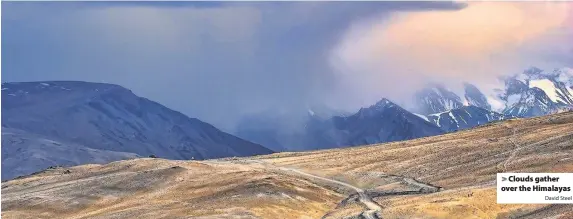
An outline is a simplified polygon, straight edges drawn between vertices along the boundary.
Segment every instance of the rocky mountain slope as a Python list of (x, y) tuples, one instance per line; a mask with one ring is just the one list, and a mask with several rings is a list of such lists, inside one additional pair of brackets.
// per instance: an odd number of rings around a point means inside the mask
[(505, 119), (511, 117), (482, 108), (475, 106), (469, 105), (471, 106), (465, 106), (440, 113), (432, 114), (426, 117), (429, 121), (435, 124), (447, 132), (456, 131), (471, 128), (491, 122)]
[(545, 115), (566, 109), (573, 108), (573, 86), (571, 82), (573, 75), (565, 69), (557, 69), (553, 71), (543, 71), (536, 68), (526, 70), (521, 74), (510, 77), (505, 80), (505, 91), (499, 95), (501, 100), (505, 101), (505, 108), (502, 113), (518, 117), (528, 117)]
[(132, 153), (94, 149), (73, 143), (53, 140), (48, 137), (30, 133), (20, 130), (6, 128), (2, 128), (2, 180), (12, 179), (17, 176), (24, 176), (49, 167), (62, 166), (73, 166), (88, 163), (104, 164), (114, 161), (141, 157), (142, 156)]
[[(383, 99), (369, 107), (360, 109), (356, 114), (349, 116), (336, 116), (315, 128), (311, 132), (313, 136), (320, 135), (324, 142), (314, 142), (320, 148), (328, 148), (344, 146), (350, 146), (370, 144), (388, 142), (405, 140), (435, 135), (444, 133), (438, 127), (406, 110), (387, 99)], [(332, 124), (332, 126), (328, 125), (323, 124)]]
[[(474, 127), (481, 124), (502, 119), (519, 117), (524, 118), (545, 115), (573, 109), (573, 70), (566, 68), (558, 69), (551, 71), (546, 71), (536, 68), (530, 68), (523, 72), (503, 79), (504, 87), (498, 93), (497, 97), (488, 97), (474, 85), (464, 82), (464, 99), (441, 85), (433, 85), (419, 91), (417, 97), (417, 103), (423, 117), (429, 120), (446, 131), (455, 131), (461, 129)], [(499, 101), (505, 106), (496, 112), (492, 107), (490, 101)]]
[[(415, 115), (441, 128), (445, 133), (474, 127), (498, 120), (520, 117), (524, 118), (549, 114), (573, 109), (573, 71), (566, 68), (548, 71), (532, 68), (521, 73), (504, 79), (505, 85), (497, 97), (492, 92), (483, 92), (476, 86), (470, 83), (463, 83), (463, 93), (459, 95), (443, 85), (437, 84), (432, 84), (415, 93), (416, 106), (409, 110), (416, 113), (405, 112), (401, 115)], [(385, 114), (385, 120), (373, 115), (365, 116), (369, 112), (375, 112), (375, 106), (342, 116), (327, 117), (314, 115), (314, 111), (309, 110), (309, 115), (295, 128), (291, 127), (292, 121), (270, 113), (266, 115), (256, 115), (241, 124), (240, 129), (236, 134), (247, 139), (273, 148), (279, 151), (299, 151), (323, 148), (329, 148), (371, 143), (377, 143), (414, 138), (421, 135), (413, 135), (408, 138), (406, 133), (391, 132), (402, 128), (411, 129), (418, 125), (417, 130), (428, 129), (427, 132), (436, 134), (435, 127), (424, 126), (420, 121), (409, 124), (410, 119), (403, 119), (394, 121), (394, 129), (388, 127), (382, 128), (392, 113)], [(491, 101), (498, 102), (496, 108), (492, 107)], [(499, 104), (504, 106), (499, 110)]]
[(237, 134), (240, 136), (255, 142), (265, 142), (277, 148), (281, 146), (283, 151), (300, 151), (316, 149), (322, 149), (360, 145), (405, 140), (441, 134), (445, 133), (439, 128), (427, 121), (406, 110), (387, 99), (383, 99), (370, 107), (362, 108), (357, 112), (346, 116), (336, 116), (329, 118), (321, 117), (314, 114), (309, 114), (307, 118), (299, 128), (299, 130), (289, 131), (285, 130), (284, 126), (275, 123), (281, 119), (263, 119), (258, 121), (255, 119), (250, 119), (251, 123), (243, 123), (243, 125), (251, 128), (242, 128)]
[(463, 84), (464, 88), (464, 92), (465, 92), (464, 96), (468, 104), (466, 105), (479, 107), (488, 110), (492, 111), (491, 105), (488, 101), (487, 98), (476, 86), (469, 83), (465, 83)]
[[(131, 91), (120, 86), (108, 84), (66, 81), (2, 83), (2, 131), (8, 128), (31, 134), (26, 137), (41, 136), (54, 141), (60, 141), (80, 147), (103, 151), (124, 152), (146, 157), (151, 155), (171, 159), (203, 159), (234, 156), (245, 156), (272, 153), (269, 149), (223, 132), (212, 126), (197, 119), (191, 118), (147, 99), (135, 95)], [(46, 156), (34, 159), (43, 164), (45, 158), (58, 160), (52, 156), (60, 156), (60, 154), (51, 154), (47, 147), (36, 148), (44, 151)], [(2, 141), (2, 147), (8, 151), (16, 151), (9, 148), (23, 147), (10, 141)], [(3, 158), (17, 158), (18, 154), (4, 154)], [(95, 158), (77, 161), (83, 163), (94, 162)], [(2, 170), (9, 171), (3, 161)], [(39, 170), (48, 166), (42, 165), (34, 169)], [(51, 165), (63, 164), (56, 162)], [(111, 156), (108, 160), (113, 160)]]
[(456, 94), (442, 85), (438, 84), (434, 84), (422, 89), (415, 94), (418, 111), (420, 114), (425, 115), (443, 112), (463, 106), (464, 104), (461, 98)]

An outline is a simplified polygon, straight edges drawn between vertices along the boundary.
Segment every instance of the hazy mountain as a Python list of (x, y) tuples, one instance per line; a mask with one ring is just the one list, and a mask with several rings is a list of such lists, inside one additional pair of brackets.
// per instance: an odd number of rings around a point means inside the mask
[(432, 85), (432, 86), (424, 88), (417, 92), (416, 91), (415, 98), (418, 109), (418, 113), (419, 112), (424, 115), (427, 115), (435, 113), (444, 112), (453, 109), (458, 108), (464, 105), (462, 99), (456, 94), (442, 85)]
[(562, 69), (557, 69), (551, 72), (546, 72), (536, 68), (531, 68), (520, 74), (510, 77), (505, 80), (505, 92), (500, 95), (500, 99), (504, 100), (506, 106), (502, 113), (519, 117), (528, 117), (545, 115), (573, 107), (573, 90), (570, 86), (570, 82), (573, 77), (566, 71)]
[(387, 142), (411, 139), (428, 136), (443, 134), (442, 130), (433, 124), (408, 111), (386, 99), (382, 100), (367, 108), (362, 108), (356, 113), (350, 116), (337, 116), (314, 126), (311, 133), (320, 139), (315, 141), (317, 147), (322, 148), (327, 148), (360, 145)]
[(238, 135), (254, 142), (272, 145), (268, 147), (290, 151), (298, 151), (341, 147), (404, 140), (440, 134), (444, 132), (440, 128), (408, 111), (386, 99), (384, 99), (369, 107), (363, 108), (353, 114), (330, 117), (320, 116), (310, 111), (298, 130), (285, 131), (284, 125), (280, 125), (277, 121), (282, 120), (267, 116), (261, 116), (247, 119), (251, 123), (243, 122)]
[[(68, 143), (73, 143), (75, 147), (85, 147), (96, 150), (118, 152), (126, 152), (144, 156), (155, 155), (159, 157), (171, 159), (202, 159), (235, 156), (245, 156), (271, 153), (271, 150), (264, 147), (223, 132), (212, 126), (197, 119), (191, 118), (147, 99), (135, 95), (129, 90), (117, 85), (97, 83), (61, 81), (39, 82), (7, 83), (2, 84), (2, 132), (7, 128), (21, 130), (26, 133)], [(20, 147), (20, 145), (2, 141), (3, 150), (12, 147)], [(53, 159), (61, 154), (46, 152), (45, 157)], [(2, 154), (13, 159), (17, 154)], [(87, 163), (94, 160), (86, 159), (77, 161)]]
[(2, 180), (6, 180), (18, 176), (27, 175), (52, 166), (71, 166), (89, 163), (105, 164), (114, 161), (139, 157), (139, 155), (132, 153), (112, 151), (93, 149), (85, 146), (67, 142), (58, 141), (42, 136), (25, 132), (25, 131), (7, 128), (2, 128)]
[(476, 106), (487, 110), (491, 110), (491, 106), (486, 97), (477, 87), (469, 83), (464, 83), (465, 98), (469, 106)]

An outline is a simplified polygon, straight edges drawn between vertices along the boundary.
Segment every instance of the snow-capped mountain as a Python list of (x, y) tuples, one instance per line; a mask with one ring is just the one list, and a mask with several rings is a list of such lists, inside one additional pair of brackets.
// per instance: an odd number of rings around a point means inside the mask
[(443, 134), (442, 130), (433, 124), (419, 117), (386, 99), (382, 100), (367, 108), (363, 108), (353, 115), (345, 117), (337, 116), (314, 127), (312, 133), (321, 139), (313, 144), (320, 148), (326, 148), (361, 145), (388, 142), (411, 139), (434, 135)]
[[(313, 109), (309, 109), (304, 125), (295, 127), (296, 132), (286, 130), (276, 121), (289, 121), (289, 119), (278, 119), (274, 117), (260, 117), (258, 122), (248, 124), (244, 126), (240, 136), (258, 143), (276, 146), (278, 150), (295, 151), (349, 146), (384, 142), (414, 138), (418, 136), (432, 135), (475, 127), (490, 122), (509, 118), (537, 116), (560, 111), (571, 107), (573, 79), (573, 71), (566, 68), (548, 72), (532, 68), (521, 74), (508, 78), (499, 100), (492, 96), (487, 96), (473, 84), (463, 83), (464, 92), (461, 96), (448, 89), (444, 85), (434, 84), (419, 91), (415, 95), (417, 107), (415, 113), (410, 113), (385, 99), (367, 108), (360, 109), (357, 113), (331, 117), (322, 115)], [(426, 124), (419, 119), (428, 121), (431, 125)], [(494, 107), (490, 101), (496, 101)]]
[(427, 119), (438, 126), (444, 131), (449, 132), (461, 130), (471, 128), (488, 123), (494, 121), (502, 120), (510, 117), (496, 112), (475, 106), (464, 106), (459, 108), (453, 109), (445, 112), (433, 114), (426, 116)]
[(546, 72), (536, 68), (531, 68), (520, 74), (510, 77), (505, 80), (505, 92), (500, 95), (500, 99), (505, 100), (506, 107), (503, 111), (504, 114), (512, 115), (518, 117), (529, 117), (545, 115), (573, 107), (573, 90), (571, 87), (571, 83), (573, 76), (567, 69), (557, 69), (551, 72)]
[(418, 110), (421, 114), (426, 115), (447, 111), (453, 109), (458, 108), (464, 105), (462, 100), (459, 96), (442, 85), (436, 84), (438, 85), (432, 85), (421, 90), (415, 93), (415, 98)]
[[(343, 115), (327, 118), (318, 116), (314, 113), (309, 113), (307, 118), (300, 127), (298, 131), (287, 131), (279, 125), (266, 117), (254, 123), (243, 123), (244, 127), (236, 134), (252, 141), (262, 143), (263, 141), (273, 145), (275, 148), (278, 144), (283, 150), (290, 151), (299, 151), (317, 149), (322, 149), (379, 143), (411, 139), (444, 133), (440, 128), (408, 111), (386, 99), (384, 99), (369, 107), (362, 108), (357, 112), (347, 116)], [(254, 117), (247, 121), (255, 122)]]
[(487, 110), (491, 110), (491, 106), (486, 97), (477, 87), (469, 83), (464, 83), (465, 98), (469, 106), (476, 106)]
[[(504, 81), (505, 86), (498, 96), (500, 103), (496, 101), (496, 106), (505, 105), (502, 109), (496, 109), (502, 118), (509, 117), (526, 117), (539, 116), (571, 109), (573, 108), (573, 70), (567, 68), (557, 69), (553, 71), (544, 71), (538, 68), (530, 68), (520, 74), (505, 78)], [(492, 105), (488, 102), (488, 98), (475, 86), (468, 83), (464, 83), (465, 95), (464, 93), (465, 102), (457, 95), (443, 86), (437, 85), (423, 89), (417, 93), (416, 98), (419, 111), (423, 115), (427, 117), (439, 118), (443, 117), (447, 118), (449, 113), (456, 109), (461, 109), (465, 106), (476, 106), (487, 111), (480, 110), (472, 113), (484, 114), (481, 117), (493, 116)], [(478, 123), (469, 121), (466, 125), (476, 125)], [(454, 128), (446, 128), (446, 130), (457, 130), (456, 125), (453, 125)], [(461, 124), (460, 128), (465, 125)]]
[[(169, 109), (157, 103), (135, 95), (129, 90), (117, 85), (97, 83), (62, 81), (44, 82), (2, 83), (2, 131), (7, 128), (13, 129), (54, 140), (102, 151), (127, 152), (143, 156), (155, 155), (162, 158), (175, 159), (202, 159), (232, 156), (245, 156), (271, 153), (272, 151), (260, 145), (249, 142), (221, 131), (211, 125)], [(8, 148), (21, 146), (2, 141), (3, 152)], [(62, 154), (56, 153), (52, 155), (47, 150), (46, 155), (51, 159)], [(3, 158), (17, 157), (17, 154), (6, 154)], [(85, 163), (89, 160), (81, 160)]]

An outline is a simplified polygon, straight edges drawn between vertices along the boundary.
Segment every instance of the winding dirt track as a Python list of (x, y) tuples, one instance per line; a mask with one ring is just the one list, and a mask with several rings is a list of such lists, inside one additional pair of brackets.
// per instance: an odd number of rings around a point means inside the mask
[(505, 161), (503, 164), (503, 172), (506, 172), (507, 170), (507, 165), (509, 165), (513, 158), (514, 159), (518, 153), (523, 147), (515, 142), (514, 138), (515, 138), (517, 131), (518, 130), (508, 125), (506, 126), (512, 130), (512, 135), (509, 137), (508, 138), (511, 143), (515, 146), (515, 147), (514, 151), (513, 149), (510, 155)]
[[(296, 173), (296, 174), (321, 181), (324, 181), (332, 183), (354, 190), (358, 194), (358, 199), (368, 210), (363, 211), (360, 215), (367, 219), (380, 219), (379, 214), (383, 208), (380, 204), (372, 200), (373, 197), (366, 193), (365, 190), (350, 184), (340, 181), (333, 179), (323, 177), (301, 171), (302, 170), (286, 167), (278, 167), (270, 163), (260, 160), (250, 160), (246, 161), (249, 162), (261, 164), (267, 168), (271, 168), (286, 172)], [(402, 179), (402, 181), (410, 185), (421, 188), (420, 190), (400, 192), (378, 192), (378, 195), (373, 195), (376, 197), (398, 195), (404, 195), (421, 194), (437, 192), (440, 190), (438, 187), (420, 182), (414, 179), (400, 176), (395, 176)]]
[(288, 172), (297, 174), (306, 177), (315, 179), (320, 181), (324, 181), (336, 184), (350, 189), (356, 191), (359, 197), (359, 201), (369, 210), (364, 211), (361, 215), (368, 219), (376, 219), (380, 218), (375, 214), (382, 210), (382, 206), (372, 200), (372, 198), (366, 194), (364, 190), (350, 184), (340, 181), (319, 176), (304, 172), (297, 169), (285, 167), (278, 167), (270, 163), (260, 160), (243, 160), (248, 162), (260, 164), (268, 168), (276, 169), (284, 172)]
[(382, 207), (377, 203), (373, 201), (371, 197), (367, 195), (363, 189), (356, 187), (347, 183), (335, 180), (314, 175), (295, 169), (283, 167), (278, 168), (284, 171), (289, 171), (294, 172), (298, 174), (316, 179), (326, 181), (340, 185), (345, 187), (350, 188), (356, 191), (359, 197), (359, 201), (365, 205), (369, 210), (363, 212), (362, 214), (365, 218), (370, 219), (377, 219), (376, 212), (382, 211)]

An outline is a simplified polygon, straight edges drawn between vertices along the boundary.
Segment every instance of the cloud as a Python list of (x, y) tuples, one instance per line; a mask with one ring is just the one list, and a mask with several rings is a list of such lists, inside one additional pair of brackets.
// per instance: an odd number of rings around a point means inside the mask
[[(513, 67), (523, 68), (513, 62), (545, 59), (571, 63), (571, 51), (563, 43), (570, 32), (565, 26), (553, 25), (555, 14), (539, 13), (534, 15), (544, 24), (523, 14), (524, 9), (530, 14), (539, 11), (535, 7), (514, 9), (486, 3), (478, 7), (473, 3), (466, 7), (462, 4), (447, 2), (223, 2), (216, 3), (189, 2), (7, 2), (2, 4), (2, 81), (76, 80), (115, 83), (130, 89), (140, 95), (229, 131), (246, 115), (263, 111), (306, 113), (309, 106), (322, 104), (351, 111), (372, 104), (383, 97), (400, 98), (413, 91), (425, 80), (444, 78), (455, 81), (459, 75), (483, 74), (483, 79), (498, 73), (488, 73), (488, 55), (496, 56), (494, 65)], [(516, 44), (510, 38), (511, 32), (499, 30), (509, 26), (520, 34), (522, 43)], [(515, 16), (521, 16), (532, 29), (524, 30), (511, 26), (519, 21)], [(490, 25), (497, 30), (475, 31), (474, 18), (484, 26)], [(507, 11), (515, 11), (510, 20), (497, 24)], [(479, 47), (469, 43), (457, 29), (464, 30)], [(476, 16), (487, 11), (486, 21)], [(487, 43), (498, 38), (504, 38), (496, 43)]]
[(213, 124), (228, 131), (245, 115), (267, 110), (294, 112), (306, 112), (306, 108), (332, 96), (336, 77), (331, 72), (327, 59), (329, 51), (350, 23), (363, 18), (399, 10), (415, 10), (456, 9), (458, 5), (450, 3), (330, 2), (227, 2), (223, 3), (181, 2), (9, 2), (2, 5), (3, 18), (2, 25), (3, 81), (74, 80), (114, 83), (129, 88), (137, 94), (159, 102), (171, 108)]
[(372, 102), (376, 96), (385, 95), (395, 99), (403, 100), (428, 82), (442, 82), (456, 87), (463, 81), (470, 81), (485, 87), (495, 85), (498, 76), (517, 73), (532, 65), (553, 68), (572, 63), (563, 61), (566, 52), (571, 50), (571, 3), (518, 2), (472, 2), (463, 9), (451, 11), (394, 12), (389, 18), (364, 20), (355, 24), (332, 52), (331, 63), (335, 70), (345, 82), (342, 86), (353, 90), (357, 96), (364, 98), (364, 102)]

